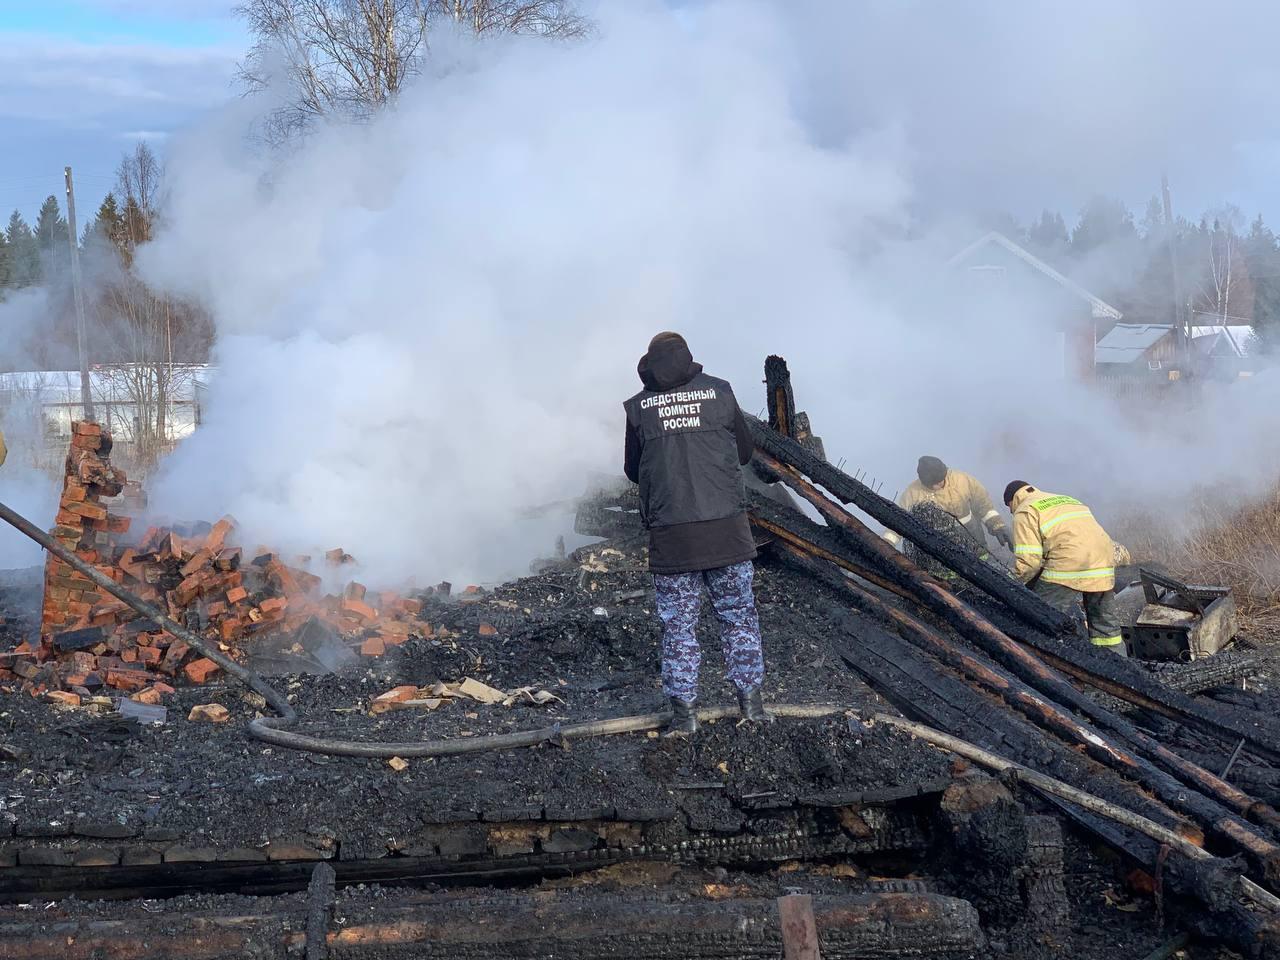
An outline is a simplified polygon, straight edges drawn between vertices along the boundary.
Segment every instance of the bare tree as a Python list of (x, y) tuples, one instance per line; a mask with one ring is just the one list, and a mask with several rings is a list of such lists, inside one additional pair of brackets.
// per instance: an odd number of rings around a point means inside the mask
[(1201, 226), (1205, 244), (1204, 272), (1199, 283), (1195, 306), (1200, 312), (1214, 314), (1224, 325), (1231, 316), (1248, 316), (1252, 309), (1252, 284), (1243, 252), (1244, 244), (1240, 231), (1243, 224), (1243, 217), (1238, 208), (1230, 205), (1216, 212), (1211, 223)]
[(135, 247), (150, 240), (158, 206), (163, 170), (159, 159), (146, 141), (139, 141), (131, 152), (124, 155), (117, 169), (117, 193), (123, 205), (121, 236), (116, 240), (127, 265), (131, 263)]
[(268, 122), (267, 136), (275, 141), (286, 139), (324, 116), (362, 121), (394, 99), (409, 79), (420, 72), (428, 47), (428, 37), (437, 23), (450, 22), (478, 34), (515, 33), (562, 38), (583, 36), (589, 23), (573, 10), (568, 0), (244, 0), (237, 9), (257, 41), (239, 71), (248, 91), (262, 90), (279, 79), (289, 84), (290, 97)]
[(96, 280), (95, 307), (99, 318), (100, 354), (111, 359), (96, 371), (100, 395), (97, 399), (115, 435), (129, 444), (135, 464), (146, 471), (172, 446), (175, 399), (190, 385), (191, 363), (208, 356), (213, 331), (209, 318), (197, 308), (158, 293), (141, 280), (132, 269), (136, 249), (151, 239), (159, 213), (163, 183), (163, 164), (148, 144), (140, 141), (119, 163), (116, 192), (122, 206), (119, 228), (108, 235), (111, 243), (98, 248), (93, 266)]

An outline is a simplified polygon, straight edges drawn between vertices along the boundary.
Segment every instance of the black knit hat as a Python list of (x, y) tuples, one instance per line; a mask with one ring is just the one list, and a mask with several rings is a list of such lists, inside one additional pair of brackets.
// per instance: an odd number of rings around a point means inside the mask
[(921, 482), (929, 486), (933, 486), (944, 481), (946, 477), (948, 469), (946, 465), (941, 459), (931, 456), (923, 456), (918, 459), (917, 475)]
[(1027, 481), (1021, 480), (1016, 480), (1011, 482), (1006, 486), (1003, 497), (1005, 506), (1010, 506), (1013, 498), (1021, 489), (1026, 488), (1035, 489)]

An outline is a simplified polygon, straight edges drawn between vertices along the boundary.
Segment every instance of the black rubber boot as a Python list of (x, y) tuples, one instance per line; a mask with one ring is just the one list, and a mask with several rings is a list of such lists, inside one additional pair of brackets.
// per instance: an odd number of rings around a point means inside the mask
[(761, 690), (757, 687), (750, 690), (738, 691), (738, 698), (741, 721), (753, 723), (767, 722), (771, 720), (764, 708)]
[(694, 701), (687, 702), (672, 696), (669, 700), (671, 716), (663, 732), (663, 736), (668, 737), (682, 736), (687, 737), (692, 735), (696, 732), (698, 725)]

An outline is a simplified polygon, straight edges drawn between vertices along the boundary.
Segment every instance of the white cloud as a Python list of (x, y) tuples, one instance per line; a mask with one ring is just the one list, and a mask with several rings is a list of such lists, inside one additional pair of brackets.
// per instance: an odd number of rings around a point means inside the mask
[(230, 50), (177, 48), (155, 45), (95, 45), (33, 35), (0, 33), (0, 69), (7, 78), (0, 114), (10, 120), (28, 120), (65, 126), (125, 129), (162, 129), (190, 121), (196, 112), (224, 102), (234, 95), (233, 80), (237, 55)]

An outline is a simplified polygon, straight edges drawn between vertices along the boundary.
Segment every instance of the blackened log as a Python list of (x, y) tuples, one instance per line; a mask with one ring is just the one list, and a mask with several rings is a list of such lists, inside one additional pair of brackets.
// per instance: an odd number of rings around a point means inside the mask
[(939, 805), (940, 816), (947, 828), (946, 844), (958, 892), (975, 905), (985, 925), (1011, 927), (1022, 919), (1024, 912), (1021, 890), (1021, 876), (1031, 855), (1026, 812), (1007, 787), (997, 779), (983, 776), (959, 778), (944, 792)]
[(1180, 857), (1162, 857), (1160, 845), (1153, 840), (1059, 798), (1045, 798), (1070, 819), (1122, 854), (1131, 862), (1154, 875), (1161, 874), (1164, 890), (1188, 901), (1200, 910), (1179, 910), (1184, 925), (1191, 926), (1203, 937), (1226, 943), (1250, 960), (1274, 960), (1280, 956), (1280, 918), (1268, 911), (1250, 909), (1238, 902), (1236, 895), (1237, 883), (1229, 861), (1196, 862)]
[[(421, 897), (407, 902), (348, 904), (343, 925), (326, 933), (330, 958), (402, 955), (479, 960), (554, 956), (566, 960), (631, 957), (639, 960), (777, 958), (783, 951), (782, 925), (774, 901), (766, 899), (669, 901), (574, 891), (572, 896)], [(88, 918), (0, 925), (0, 960), (88, 960), (108, 956), (147, 960), (206, 960), (254, 955), (296, 954), (304, 943), (303, 917), (296, 907), (239, 916), (187, 916), (178, 924), (171, 917), (139, 914), (126, 920)], [(812, 904), (823, 956), (828, 960), (904, 957), (955, 960), (983, 954), (986, 946), (975, 909), (964, 900), (930, 894), (879, 893), (843, 896), (814, 896)]]
[(1021, 618), (1052, 635), (1077, 635), (1077, 627), (1072, 619), (1051, 607), (1031, 591), (929, 527), (891, 501), (805, 449), (800, 443), (785, 436), (752, 416), (747, 419), (758, 449), (807, 476), (844, 503), (854, 505), (894, 532), (909, 539), (930, 556), (1003, 603)]
[(835, 644), (840, 656), (904, 714), (914, 716), (946, 732), (1073, 785), (1085, 786), (1115, 805), (1122, 806), (1187, 837), (1196, 838), (1200, 828), (1109, 769), (1072, 750), (1006, 708), (1003, 702), (968, 685), (940, 664), (900, 638), (865, 620), (842, 615), (837, 608), (832, 617), (847, 641)]
[(1022, 878), (1022, 890), (1028, 923), (1040, 934), (1055, 932), (1066, 926), (1071, 920), (1070, 904), (1065, 885), (1065, 848), (1062, 824), (1057, 818), (1045, 814), (1026, 817), (1028, 840), (1028, 862)]
[(309, 884), (307, 898), (307, 912), (304, 932), (305, 938), (305, 960), (328, 960), (327, 930), (332, 917), (336, 894), (336, 876), (332, 867), (328, 863), (322, 862), (315, 867)]
[(1034, 723), (1079, 746), (1126, 777), (1139, 781), (1172, 807), (1184, 812), (1248, 854), (1270, 880), (1280, 879), (1280, 849), (1271, 838), (1233, 814), (1252, 815), (1274, 827), (1280, 820), (1275, 811), (1141, 732), (1133, 723), (1098, 706), (1066, 683), (1059, 685), (1070, 697), (1069, 702), (1121, 738), (1112, 744), (1097, 730), (1071, 716), (1060, 703), (1049, 699), (975, 652), (967, 651), (949, 642), (910, 615), (890, 605), (837, 574), (827, 582), (840, 588), (860, 610), (880, 617), (896, 626), (903, 637), (927, 654), (956, 669), (1024, 714)]
[(1086, 645), (1060, 641), (1028, 627), (993, 603), (977, 601), (980, 613), (1015, 640), (1031, 648), (1055, 669), (1118, 699), (1161, 715), (1177, 719), (1197, 729), (1234, 745), (1242, 737), (1257, 752), (1274, 762), (1280, 762), (1280, 722), (1275, 717), (1202, 698), (1193, 698), (1165, 686), (1137, 662)]
[(781, 356), (771, 355), (765, 360), (765, 377), (769, 426), (783, 436), (795, 438), (796, 409), (789, 371), (785, 360)]
[[(1238, 684), (1240, 680), (1255, 676), (1261, 672), (1264, 666), (1259, 656), (1235, 650), (1223, 650), (1212, 656), (1188, 663), (1161, 663), (1148, 665), (1147, 669), (1164, 685), (1185, 694), (1198, 694), (1230, 683)], [(1250, 707), (1254, 704), (1245, 703)]]
[(789, 545), (831, 563), (905, 599), (915, 599), (911, 592), (868, 568), (855, 550), (830, 527), (815, 523), (793, 507), (751, 491), (749, 514), (752, 524), (760, 535), (780, 540)]

